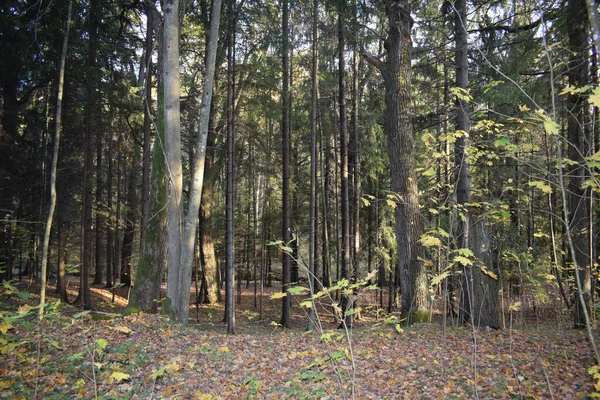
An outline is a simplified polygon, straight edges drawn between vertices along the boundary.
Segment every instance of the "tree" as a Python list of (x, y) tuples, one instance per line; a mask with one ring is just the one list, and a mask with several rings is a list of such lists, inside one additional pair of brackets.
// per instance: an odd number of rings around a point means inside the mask
[(50, 204), (44, 234), (42, 251), (40, 307), (39, 311), (40, 319), (43, 319), (45, 303), (48, 254), (49, 243), (57, 197), (56, 190), (56, 180), (58, 159), (60, 144), (60, 139), (62, 128), (62, 105), (64, 89), (64, 83), (65, 67), (67, 55), (68, 40), (71, 22), (72, 4), (72, 0), (68, 1), (66, 26), (61, 56), (59, 64), (59, 74), (57, 88), (57, 100), (55, 116), (55, 135), (52, 156), (52, 162), (50, 176)]
[[(571, 255), (577, 280), (576, 295), (581, 291), (588, 310), (591, 297), (591, 271), (593, 260), (593, 256), (590, 249), (590, 236), (591, 213), (590, 209), (591, 187), (582, 185), (589, 177), (589, 173), (585, 163), (585, 157), (589, 157), (593, 151), (591, 146), (592, 140), (584, 98), (578, 92), (569, 96), (567, 104), (567, 156), (573, 163), (567, 172), (568, 182), (568, 219), (570, 223), (567, 227), (570, 231), (575, 252)], [(586, 61), (588, 50), (586, 8), (583, 0), (570, 0), (565, 15), (565, 25), (567, 30), (569, 47), (571, 54), (567, 72), (568, 82), (571, 87), (580, 88), (588, 83), (589, 77), (588, 65)], [(577, 299), (574, 300), (574, 328), (587, 328), (584, 308)]]
[(421, 320), (425, 320), (424, 315), (428, 315), (428, 293), (426, 271), (422, 261), (423, 252), (420, 240), (423, 230), (423, 222), (420, 215), (418, 190), (415, 169), (415, 153), (411, 114), (411, 28), (413, 23), (408, 2), (401, 0), (387, 0), (385, 4), (389, 31), (384, 45), (389, 57), (385, 63), (371, 55), (365, 53), (365, 59), (380, 71), (384, 79), (386, 107), (384, 122), (384, 129), (387, 135), (388, 153), (390, 161), (391, 187), (396, 197), (395, 217), (396, 221), (395, 225), (401, 288), (401, 300), (402, 314), (409, 324)]
[[(348, 152), (347, 135), (348, 137), (345, 85), (345, 38), (344, 25), (343, 21), (345, 17), (346, 0), (340, 0), (338, 12), (338, 85), (339, 125), (340, 161), (341, 191), (341, 224), (342, 246), (341, 278), (350, 281), (350, 258), (351, 254), (350, 239), (349, 181), (348, 168)], [(352, 306), (350, 297), (346, 294), (342, 294), (342, 316), (345, 326), (351, 326), (352, 320)]]
[(84, 189), (83, 201), (82, 234), (83, 239), (82, 250), (82, 265), (80, 275), (80, 285), (78, 298), (83, 309), (91, 309), (89, 278), (92, 262), (92, 248), (93, 230), (92, 225), (93, 209), (92, 205), (93, 195), (94, 161), (93, 163), (94, 137), (97, 133), (96, 110), (97, 106), (96, 71), (96, 57), (98, 41), (97, 28), (99, 9), (98, 0), (90, 0), (89, 27), (89, 39), (87, 65), (86, 100), (86, 122), (84, 156), (84, 179), (83, 183)]
[[(290, 194), (290, 103), (289, 80), (289, 4), (288, 0), (282, 0), (282, 78), (283, 82), (282, 97), (282, 120), (281, 124), (282, 134), (282, 233), (284, 246), (289, 246), (291, 238)], [(282, 292), (287, 294), (291, 280), (291, 256), (287, 250), (282, 253)], [(282, 298), (282, 307), (281, 324), (285, 329), (290, 327), (290, 315), (291, 299), (287, 295)]]
[[(235, 192), (235, 117), (234, 93), (235, 89), (235, 40), (236, 18), (236, 0), (231, 0), (230, 7), (227, 47), (227, 155), (226, 210), (226, 302), (225, 306), (226, 312), (227, 334), (235, 334), (235, 313), (234, 290), (235, 271), (234, 234)], [(242, 277), (238, 275), (239, 283)]]

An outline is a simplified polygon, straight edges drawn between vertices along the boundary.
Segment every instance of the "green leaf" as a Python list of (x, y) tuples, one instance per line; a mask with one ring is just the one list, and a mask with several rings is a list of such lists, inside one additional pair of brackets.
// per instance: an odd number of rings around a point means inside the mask
[(467, 257), (474, 257), (474, 254), (471, 249), (467, 248), (459, 248), (461, 249), (457, 249), (456, 252), (457, 253), (462, 256)]
[(544, 113), (540, 111), (540, 112), (537, 114), (541, 116), (543, 122), (544, 128), (547, 134), (557, 136), (555, 135), (559, 135), (560, 129), (559, 125), (557, 123)]
[(396, 202), (390, 199), (386, 199), (386, 203), (391, 207), (395, 209), (397, 205)]
[(95, 341), (98, 347), (99, 351), (106, 349), (108, 342), (104, 339), (100, 338), (102, 339), (96, 339), (96, 341)]
[(161, 377), (165, 376), (167, 368), (168, 367), (164, 366), (155, 371), (151, 374), (151, 379), (154, 380), (155, 380)]
[(445, 279), (450, 275), (449, 271), (446, 271), (436, 276), (431, 279), (430, 286), (433, 287), (437, 285)]
[(424, 171), (422, 175), (428, 177), (435, 176), (436, 174), (436, 170), (433, 168), (429, 168), (428, 170)]
[(73, 315), (74, 320), (75, 319), (78, 319), (90, 313), (90, 310), (87, 310), (80, 312)]
[(305, 300), (300, 303), (300, 305), (301, 307), (306, 308), (313, 308), (313, 301), (311, 300)]
[(292, 287), (291, 287), (287, 290), (288, 292), (296, 295), (300, 295), (304, 293), (305, 292), (309, 292), (310, 290), (310, 289), (305, 287), (299, 286), (294, 286)]

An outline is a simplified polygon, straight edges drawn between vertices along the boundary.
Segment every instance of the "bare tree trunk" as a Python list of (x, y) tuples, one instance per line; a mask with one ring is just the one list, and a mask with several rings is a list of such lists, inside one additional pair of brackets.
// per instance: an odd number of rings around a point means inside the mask
[[(234, 181), (235, 157), (234, 97), (235, 83), (235, 26), (236, 0), (230, 0), (230, 22), (229, 26), (227, 56), (228, 60), (227, 67), (227, 156), (227, 179), (226, 202), (226, 291), (225, 318), (228, 334), (235, 334), (235, 314), (234, 291), (234, 269), (235, 265), (234, 252), (234, 233), (235, 195), (234, 191), (235, 185)], [(241, 284), (241, 278), (239, 275), (238, 278)]]
[[(316, 264), (316, 252), (318, 243), (317, 234), (317, 222), (318, 218), (317, 209), (317, 140), (318, 96), (318, 0), (313, 0), (312, 29), (312, 60), (311, 83), (311, 154), (309, 208), (310, 215), (309, 220), (310, 227), (309, 236), (309, 251), (308, 280), (311, 295), (315, 293), (317, 281), (316, 278), (317, 271)], [(308, 313), (308, 321), (307, 330), (311, 332), (314, 328), (314, 306), (309, 308)]]
[[(282, 172), (283, 176), (282, 203), (282, 233), (284, 245), (289, 246), (291, 235), (290, 196), (290, 103), (289, 80), (289, 4), (288, 0), (282, 0), (282, 29), (283, 33), (282, 52), (282, 71), (283, 77), (282, 106)], [(282, 255), (282, 292), (287, 293), (291, 280), (291, 257), (285, 250)], [(291, 299), (287, 295), (282, 298), (282, 306), (281, 325), (285, 328), (290, 328), (290, 317)]]
[(206, 66), (199, 118), (200, 118), (196, 152), (192, 170), (192, 179), (187, 211), (184, 223), (180, 228), (183, 232), (179, 263), (180, 267), (177, 290), (179, 294), (177, 312), (179, 323), (188, 324), (191, 277), (196, 233), (198, 225), (198, 217), (202, 194), (204, 175), (207, 140), (214, 81), (217, 48), (221, 11), (221, 0), (214, 0), (211, 13), (211, 24), (207, 49)]
[[(115, 258), (114, 230), (111, 223), (106, 223), (106, 288), (113, 288), (113, 274)], [(109, 135), (108, 139), (107, 158), (107, 211), (109, 218), (106, 220), (110, 222), (113, 215), (113, 160), (112, 154), (114, 146), (113, 145), (112, 135)]]
[(92, 224), (92, 212), (94, 165), (93, 159), (94, 139), (96, 127), (96, 109), (97, 105), (96, 96), (95, 69), (97, 46), (97, 38), (98, 0), (90, 0), (89, 28), (89, 39), (87, 69), (88, 74), (86, 88), (87, 95), (86, 114), (86, 126), (84, 160), (84, 183), (83, 206), (82, 228), (83, 232), (82, 263), (80, 278), (79, 300), (83, 309), (91, 309), (91, 303), (89, 283), (89, 275), (91, 270), (92, 260), (92, 239), (93, 235)]
[[(72, 8), (72, 0), (69, 0), (67, 12), (67, 20), (59, 68), (58, 87), (55, 122), (55, 134), (50, 175), (50, 202), (43, 240), (41, 270), (41, 281), (40, 304), (39, 314), (40, 320), (43, 319), (44, 313), (46, 290), (48, 251), (51, 231), (57, 196), (56, 189), (56, 183), (57, 167), (62, 127), (62, 104), (64, 88), (64, 80), (68, 43), (68, 38), (70, 29)], [(63, 276), (61, 292), (61, 300), (66, 291), (64, 288), (64, 263), (63, 266)]]
[[(338, 72), (339, 117), (340, 131), (340, 165), (341, 187), (341, 222), (342, 248), (341, 279), (350, 280), (350, 226), (349, 193), (348, 156), (348, 152), (347, 135), (348, 137), (345, 91), (345, 36), (343, 20), (345, 19), (346, 4), (346, 0), (341, 0), (338, 12), (338, 61), (339, 65)], [(343, 293), (341, 303), (342, 313), (342, 317), (348, 327), (352, 325), (352, 314), (349, 312), (353, 307), (349, 296)]]
[[(590, 130), (587, 120), (585, 100), (580, 94), (571, 94), (568, 99), (568, 107), (567, 132), (568, 146), (567, 153), (569, 159), (577, 163), (570, 168), (568, 175), (569, 179), (568, 188), (568, 202), (570, 229), (575, 251), (571, 256), (577, 268), (576, 272), (579, 276), (583, 297), (589, 312), (591, 296), (591, 268), (593, 260), (590, 248), (589, 223), (591, 217), (590, 202), (591, 191), (590, 187), (584, 188), (582, 184), (590, 176), (585, 163), (585, 157), (590, 156), (592, 151)], [(569, 3), (566, 19), (571, 57), (567, 74), (570, 86), (579, 88), (584, 86), (587, 82), (589, 72), (587, 58), (588, 51), (586, 13), (583, 0), (574, 0)], [(583, 328), (587, 327), (583, 307), (577, 299), (574, 303), (574, 328)]]
[(105, 258), (106, 252), (103, 248), (103, 232), (105, 224), (103, 215), (105, 211), (102, 199), (103, 188), (102, 169), (102, 134), (99, 130), (97, 134), (96, 147), (96, 184), (95, 203), (96, 207), (95, 240), (95, 271), (94, 280), (92, 284), (97, 285), (102, 285), (103, 279), (103, 263)]
[(389, 35), (384, 43), (389, 57), (385, 64), (372, 56), (365, 54), (365, 59), (381, 71), (384, 78), (386, 90), (386, 111), (384, 125), (388, 140), (388, 152), (390, 161), (392, 190), (397, 196), (395, 212), (399, 270), (400, 274), (402, 314), (408, 324), (428, 319), (428, 289), (426, 271), (422, 262), (423, 250), (419, 240), (423, 232), (423, 222), (420, 214), (417, 181), (415, 170), (415, 159), (414, 140), (412, 128), (411, 91), (411, 70), (410, 57), (412, 45), (411, 34), (412, 21), (408, 2), (404, 0), (386, 0), (386, 8), (389, 24)]

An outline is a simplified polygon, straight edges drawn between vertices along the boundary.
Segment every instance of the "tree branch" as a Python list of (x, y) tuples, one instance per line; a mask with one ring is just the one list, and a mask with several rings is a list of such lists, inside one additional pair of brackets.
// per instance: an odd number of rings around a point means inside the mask
[(385, 65), (382, 61), (377, 58), (378, 57), (369, 53), (363, 53), (363, 58), (370, 64), (376, 68), (381, 72), (383, 72)]

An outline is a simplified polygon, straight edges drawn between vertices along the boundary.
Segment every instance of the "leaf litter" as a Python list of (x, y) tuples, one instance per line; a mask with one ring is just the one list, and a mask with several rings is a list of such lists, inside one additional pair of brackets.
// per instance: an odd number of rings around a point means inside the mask
[[(552, 328), (487, 331), (470, 327), (443, 327), (440, 323), (418, 324), (399, 330), (392, 324), (384, 324), (368, 318), (357, 322), (352, 330), (350, 346), (346, 337), (338, 330), (326, 335), (303, 332), (304, 317), (296, 307), (293, 329), (283, 330), (271, 322), (277, 320), (278, 301), (268, 299), (265, 303), (267, 318), (258, 321), (254, 312), (237, 312), (238, 335), (226, 335), (220, 307), (211, 306), (201, 308), (200, 323), (183, 326), (171, 324), (166, 316), (141, 314), (106, 320), (93, 320), (89, 314), (76, 319), (61, 313), (38, 325), (34, 312), (28, 323), (15, 325), (8, 333), (21, 344), (0, 357), (0, 398), (25, 398), (182, 399), (270, 399), (291, 398), (423, 399), (428, 398), (469, 399), (473, 398), (490, 399), (585, 399), (594, 391), (592, 378), (586, 370), (594, 364), (584, 332)], [(335, 323), (324, 318), (324, 329), (335, 329)], [(353, 375), (351, 358), (355, 367)]]

